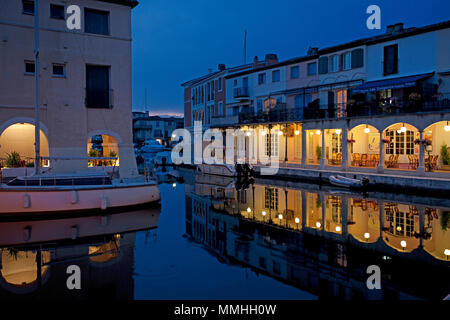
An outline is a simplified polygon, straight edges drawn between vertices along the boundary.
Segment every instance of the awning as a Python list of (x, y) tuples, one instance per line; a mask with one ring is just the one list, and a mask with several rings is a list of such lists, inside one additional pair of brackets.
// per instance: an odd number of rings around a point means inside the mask
[(419, 80), (422, 80), (429, 77), (435, 73), (425, 73), (427, 74), (422, 74), (410, 76), (380, 80), (367, 82), (359, 86), (352, 89), (352, 93), (361, 93), (374, 92), (382, 90), (391, 89), (395, 89), (411, 87), (415, 86)]

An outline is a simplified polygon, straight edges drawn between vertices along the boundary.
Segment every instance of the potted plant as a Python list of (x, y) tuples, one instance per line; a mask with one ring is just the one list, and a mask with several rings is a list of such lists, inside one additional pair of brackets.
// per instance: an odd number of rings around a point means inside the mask
[(320, 146), (316, 146), (316, 156), (318, 161), (320, 161), (322, 158), (322, 147)]
[(6, 165), (7, 168), (16, 168), (21, 167), (22, 161), (20, 156), (18, 152), (13, 151), (9, 154), (7, 154)]
[[(92, 149), (90, 149), (88, 153), (88, 155), (90, 158), (94, 158), (99, 157), (99, 153), (98, 150)], [(91, 166), (92, 167), (97, 165), (97, 161), (95, 160), (89, 160), (89, 166)]]
[(112, 158), (116, 158), (115, 160), (109, 160), (108, 163), (110, 165), (115, 165), (117, 160), (117, 154), (114, 150), (111, 150), (109, 154), (109, 157)]
[(442, 169), (443, 170), (450, 171), (450, 154), (447, 147), (447, 144), (445, 144), (441, 146), (440, 154), (442, 162), (441, 170)]

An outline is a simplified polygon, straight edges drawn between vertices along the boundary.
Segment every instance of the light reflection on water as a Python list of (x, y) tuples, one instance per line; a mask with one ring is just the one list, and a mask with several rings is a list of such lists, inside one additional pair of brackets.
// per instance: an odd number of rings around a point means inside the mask
[[(450, 292), (447, 250), (450, 246), (450, 207), (445, 201), (380, 194), (363, 195), (288, 182), (259, 180), (245, 189), (237, 190), (234, 180), (211, 176), (195, 176), (188, 171), (185, 184), (161, 184), (161, 208), (155, 206), (106, 216), (78, 217), (58, 219), (0, 223), (0, 298), (91, 298), (146, 299), (301, 299), (330, 298), (394, 299), (409, 298), (442, 299)], [(80, 265), (82, 273), (82, 290), (71, 291), (66, 288), (66, 267), (72, 264)], [(367, 277), (366, 268), (373, 264), (380, 265), (383, 279), (382, 290), (369, 291), (365, 284)]]

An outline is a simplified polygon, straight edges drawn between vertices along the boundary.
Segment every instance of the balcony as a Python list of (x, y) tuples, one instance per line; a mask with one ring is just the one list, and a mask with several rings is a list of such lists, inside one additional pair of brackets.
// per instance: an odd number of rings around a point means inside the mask
[(239, 120), (239, 116), (235, 115), (237, 116), (216, 116), (211, 118), (211, 127), (221, 127), (225, 126), (234, 125), (238, 124)]
[(234, 98), (237, 99), (248, 99), (249, 97), (249, 91), (248, 87), (237, 87), (239, 88), (234, 88), (233, 95)]

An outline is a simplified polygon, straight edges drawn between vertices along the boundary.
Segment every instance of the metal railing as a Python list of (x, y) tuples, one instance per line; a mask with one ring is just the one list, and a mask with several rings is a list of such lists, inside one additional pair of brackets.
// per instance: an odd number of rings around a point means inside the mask
[(234, 88), (233, 95), (234, 98), (244, 98), (249, 97), (249, 91), (248, 87), (237, 87), (239, 88)]

